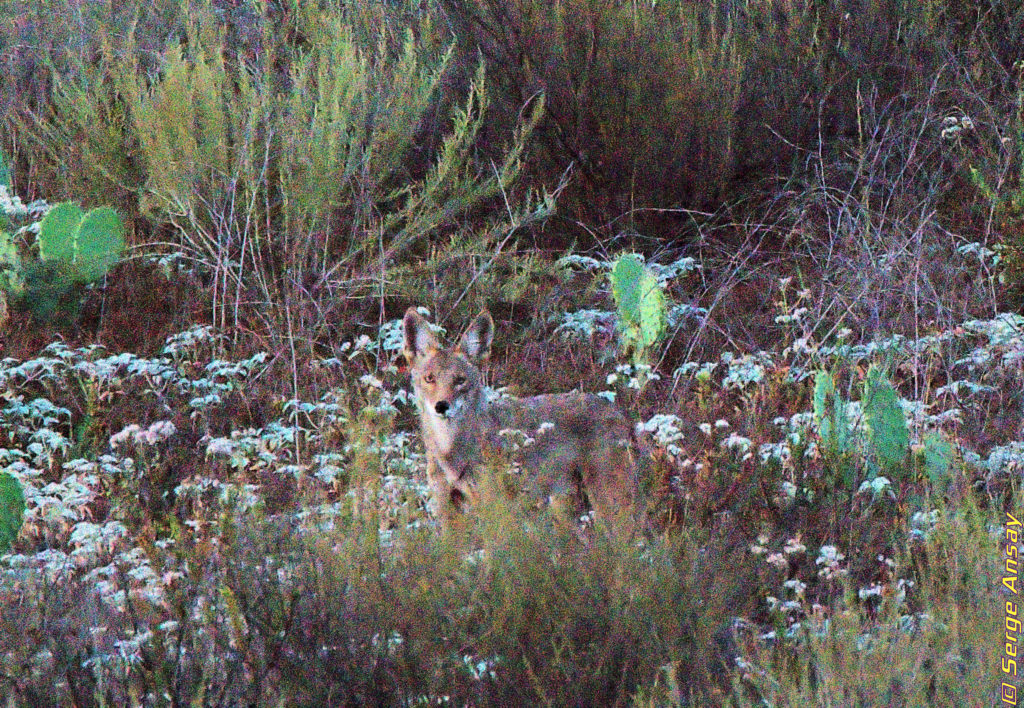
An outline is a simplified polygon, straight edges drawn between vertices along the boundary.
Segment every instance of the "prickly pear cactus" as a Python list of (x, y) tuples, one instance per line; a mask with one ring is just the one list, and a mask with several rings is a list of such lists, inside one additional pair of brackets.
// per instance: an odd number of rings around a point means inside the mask
[(667, 311), (664, 294), (657, 280), (645, 267), (637, 256), (629, 254), (619, 258), (610, 274), (613, 296), (617, 305), (620, 321), (620, 332), (624, 349), (632, 352), (635, 363), (644, 360), (647, 352), (657, 344), (665, 334), (667, 326)]
[(78, 227), (74, 243), (74, 262), (84, 282), (93, 282), (101, 279), (120, 258), (125, 246), (123, 224), (117, 213), (110, 207), (100, 207), (90, 211), (83, 216)]
[(69, 323), (77, 316), (85, 286), (102, 279), (120, 258), (125, 246), (123, 223), (116, 212), (107, 206), (84, 213), (76, 203), (66, 202), (53, 206), (41, 221), (37, 240), (39, 259), (26, 262), (19, 267), (17, 272), (24, 287), (17, 297), (19, 307), (32, 313), (33, 318), (40, 322), (61, 321)]
[(834, 456), (841, 456), (847, 452), (851, 435), (846, 410), (846, 403), (837, 392), (832, 374), (824, 371), (818, 371), (815, 376), (815, 383), (813, 395), (813, 413), (823, 447)]
[(924, 472), (931, 483), (940, 489), (944, 489), (951, 479), (951, 472), (955, 461), (956, 451), (954, 445), (940, 434), (932, 432), (924, 436), (922, 456)]
[(21, 527), (25, 506), (24, 495), (20, 484), (14, 477), (7, 473), (0, 473), (0, 554), (8, 551), (16, 538)]
[(17, 247), (13, 240), (12, 235), (6, 232), (0, 231), (0, 292), (11, 293), (16, 293), (20, 290), (21, 282), (20, 276), (21, 262)]
[(76, 281), (84, 283), (94, 282), (102, 278), (119, 259), (125, 247), (123, 225), (120, 218), (114, 210), (108, 207), (101, 207), (85, 213), (74, 203), (66, 202), (54, 206), (42, 220), (38, 239), (40, 256), (43, 261), (63, 261), (72, 265), (71, 271)]
[(865, 420), (868, 428), (868, 442), (880, 466), (891, 474), (906, 460), (909, 450), (909, 430), (899, 400), (897, 392), (879, 368), (873, 366), (869, 370), (865, 381), (863, 403)]
[(38, 241), (40, 258), (45, 261), (52, 261), (63, 260), (69, 262), (73, 262), (75, 249), (74, 236), (77, 229), (82, 220), (83, 213), (79, 205), (69, 202), (65, 202), (54, 206), (41, 221)]

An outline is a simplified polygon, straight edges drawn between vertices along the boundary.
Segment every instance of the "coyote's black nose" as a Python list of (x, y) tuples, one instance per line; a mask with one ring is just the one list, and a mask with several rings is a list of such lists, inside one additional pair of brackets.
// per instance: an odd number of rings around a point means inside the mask
[(443, 401), (438, 401), (435, 405), (435, 411), (439, 414), (444, 416), (449, 409), (451, 407), (447, 401), (441, 400)]

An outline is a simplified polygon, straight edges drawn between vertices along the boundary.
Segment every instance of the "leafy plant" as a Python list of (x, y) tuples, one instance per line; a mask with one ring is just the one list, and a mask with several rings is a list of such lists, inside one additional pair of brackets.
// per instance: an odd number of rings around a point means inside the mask
[(20, 484), (13, 476), (5, 472), (0, 472), (0, 553), (5, 553), (10, 549), (20, 530), (25, 509), (25, 501), (23, 492)]
[(658, 344), (665, 335), (667, 327), (667, 310), (664, 292), (657, 279), (635, 254), (627, 254), (619, 258), (612, 269), (610, 275), (613, 295), (618, 309), (622, 351), (631, 353), (634, 364), (646, 363), (648, 352)]

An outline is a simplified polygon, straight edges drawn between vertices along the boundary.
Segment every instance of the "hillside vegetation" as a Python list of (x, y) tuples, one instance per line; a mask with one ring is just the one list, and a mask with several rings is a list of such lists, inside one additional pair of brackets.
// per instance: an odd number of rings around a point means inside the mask
[[(996, 705), (1019, 634), (1007, 621), (1009, 531), (1024, 512), (1024, 54), (1024, 10), (1015, 1), (691, 0), (393, 0), (370, 3), (200, 0), (135, 6), (76, 1), (0, 0), (0, 695), (5, 705), (338, 705), (935, 706)], [(519, 494), (516, 470), (495, 468), (481, 479), (481, 500), (453, 528), (441, 529), (430, 499), (398, 319), (408, 306), (425, 307), (451, 339), (485, 306), (498, 324), (489, 382), (521, 395), (581, 389), (615, 399), (642, 433), (642, 530), (627, 531), (590, 514), (569, 520)]]

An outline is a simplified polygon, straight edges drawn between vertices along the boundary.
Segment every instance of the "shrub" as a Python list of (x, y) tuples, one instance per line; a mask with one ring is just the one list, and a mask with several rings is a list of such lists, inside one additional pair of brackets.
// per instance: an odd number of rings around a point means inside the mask
[[(498, 84), (509, 116), (525, 98), (540, 90), (547, 96), (548, 114), (538, 133), (550, 162), (559, 172), (571, 166), (578, 172), (574, 207), (602, 218), (629, 210), (632, 220), (643, 220), (643, 208), (677, 206), (706, 209), (743, 192), (735, 189), (767, 176), (790, 176), (804, 150), (830, 147), (857, 132), (857, 105), (863, 93), (877, 93), (884, 102), (901, 95), (925, 96), (941, 63), (950, 20), (934, 3), (891, 0), (880, 2), (749, 3), (721, 0), (706, 3), (579, 0), (564, 2), (477, 0), (440, 2), (468, 57), (481, 51), (490, 63), (505, 67)], [(650, 219), (666, 218), (660, 211)]]
[[(380, 260), (394, 266), (425, 250), (438, 231), (453, 228), (464, 214), (508, 190), (518, 173), (526, 141), (543, 108), (542, 97), (531, 102), (501, 155), (490, 164), (478, 163), (475, 152), (490, 101), (483, 64), (479, 64), (465, 93), (449, 111), (440, 91), (451, 53), (432, 39), (428, 19), (402, 27), (366, 22), (366, 9), (352, 15), (343, 10), (302, 6), (284, 15), (288, 32), (273, 32), (277, 18), (258, 15), (248, 18), (247, 46), (232, 46), (210, 7), (202, 6), (184, 18), (184, 28), (152, 57), (145, 54), (131, 31), (121, 38), (106, 34), (97, 67), (54, 76), (53, 101), (33, 130), (46, 145), (79, 144), (81, 152), (64, 160), (78, 159), (93, 180), (138, 194), (141, 212), (158, 224), (168, 224), (185, 256), (215, 276), (215, 321), (236, 321), (245, 301), (265, 304), (258, 316), (275, 318), (279, 309), (317, 300), (314, 327), (322, 325), (321, 310), (337, 288), (354, 286), (340, 274), (357, 272)], [(300, 318), (313, 310), (302, 305)]]
[(970, 180), (988, 203), (988, 223), (995, 228), (998, 241), (994, 246), (1003, 272), (1001, 278), (1019, 299), (1024, 293), (1024, 58), (1015, 64), (1017, 85), (1015, 98), (1008, 122), (1008, 137), (1000, 141), (997, 156), (992, 162), (979, 168), (972, 165), (969, 169)]

